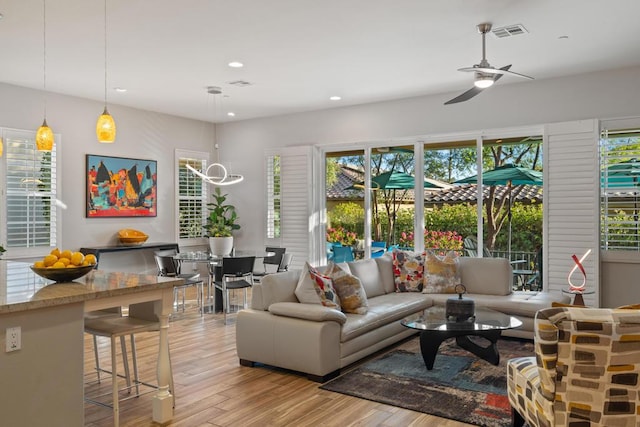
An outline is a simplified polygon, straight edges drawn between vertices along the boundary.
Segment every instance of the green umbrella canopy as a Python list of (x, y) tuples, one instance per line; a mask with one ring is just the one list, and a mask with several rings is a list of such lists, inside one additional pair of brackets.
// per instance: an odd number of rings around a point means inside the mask
[[(379, 189), (388, 190), (396, 190), (413, 189), (415, 184), (415, 180), (414, 176), (401, 172), (391, 171), (389, 172), (385, 172), (371, 179), (371, 188), (375, 190)], [(426, 180), (424, 182), (424, 188), (444, 188)], [(346, 189), (360, 189), (364, 187), (364, 181), (352, 185)]]
[[(511, 164), (507, 164), (482, 173), (482, 183), (485, 185), (508, 185), (509, 181), (513, 185), (543, 185), (543, 173), (538, 171)], [(477, 175), (475, 175), (456, 181), (455, 184), (472, 183), (477, 183)]]
[(609, 165), (602, 171), (601, 182), (607, 188), (620, 188), (629, 187), (634, 188), (639, 186), (640, 182), (640, 160), (634, 158), (629, 160)]

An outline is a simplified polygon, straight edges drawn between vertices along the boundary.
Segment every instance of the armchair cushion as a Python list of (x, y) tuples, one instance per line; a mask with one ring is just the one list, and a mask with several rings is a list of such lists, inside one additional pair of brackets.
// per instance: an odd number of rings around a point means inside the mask
[[(518, 360), (509, 361), (509, 400), (512, 406), (532, 426), (563, 425), (587, 425), (591, 427), (620, 426), (635, 426), (640, 408), (640, 310), (630, 309), (607, 309), (576, 307), (558, 307), (539, 310), (536, 315), (535, 326), (535, 344), (537, 371), (527, 367), (518, 368)], [(529, 405), (536, 407), (535, 411), (530, 410)]]

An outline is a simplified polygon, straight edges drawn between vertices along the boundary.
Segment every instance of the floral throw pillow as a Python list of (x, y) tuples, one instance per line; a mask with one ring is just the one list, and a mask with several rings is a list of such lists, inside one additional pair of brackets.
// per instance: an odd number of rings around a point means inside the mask
[(309, 273), (314, 285), (315, 290), (319, 297), (322, 305), (330, 308), (341, 309), (340, 300), (338, 295), (333, 285), (331, 278), (320, 273), (313, 267), (309, 266)]
[(394, 249), (393, 254), (393, 267), (395, 287), (396, 292), (421, 292), (423, 287), (424, 257), (422, 253)]
[(362, 284), (359, 278), (348, 273), (333, 262), (329, 262), (325, 274), (331, 278), (335, 289), (339, 298), (342, 311), (346, 313), (362, 314), (366, 314), (368, 310), (368, 304), (366, 294)]
[(455, 286), (460, 283), (460, 278), (458, 266), (459, 262), (457, 253), (453, 251), (448, 252), (444, 257), (440, 257), (428, 249), (425, 253), (425, 264), (424, 287), (423, 293), (456, 293)]

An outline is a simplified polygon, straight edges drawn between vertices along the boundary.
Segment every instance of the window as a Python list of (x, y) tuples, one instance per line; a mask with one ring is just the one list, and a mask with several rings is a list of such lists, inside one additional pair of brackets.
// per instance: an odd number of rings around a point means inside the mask
[(202, 172), (206, 171), (208, 160), (208, 153), (189, 152), (181, 150), (176, 150), (177, 178), (177, 194), (178, 238), (181, 244), (196, 243), (201, 243), (200, 240), (204, 235), (203, 223), (205, 223), (207, 214), (207, 187), (203, 181), (186, 167), (188, 165)]
[(280, 238), (281, 234), (281, 185), (280, 187), (281, 179), (280, 155), (269, 155), (267, 158), (267, 218), (266, 231), (268, 239)]
[(610, 131), (605, 129), (600, 138), (601, 204), (601, 245), (604, 250), (640, 250), (640, 240), (639, 236), (640, 224), (638, 217), (640, 206), (640, 130)]
[(57, 207), (65, 205), (57, 197), (56, 147), (60, 144), (61, 137), (56, 134), (56, 143), (52, 152), (38, 152), (35, 145), (35, 132), (3, 129), (2, 131), (4, 150), (4, 154), (1, 160), (3, 168), (3, 178), (5, 190), (2, 217), (7, 228), (1, 230), (3, 245), (14, 255), (20, 256), (41, 253), (43, 248), (56, 247), (58, 234)]

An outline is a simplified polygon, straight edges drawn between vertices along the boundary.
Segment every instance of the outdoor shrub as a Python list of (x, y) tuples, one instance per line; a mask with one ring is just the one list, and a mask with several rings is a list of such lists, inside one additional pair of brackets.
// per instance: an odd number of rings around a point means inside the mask
[(364, 227), (364, 211), (363, 207), (356, 203), (352, 202), (346, 202), (335, 205), (328, 213), (328, 222), (331, 227), (341, 227), (347, 230), (355, 232), (361, 238), (363, 237)]
[(336, 243), (340, 243), (344, 246), (351, 246), (356, 244), (357, 240), (357, 233), (350, 231), (348, 231), (342, 227), (327, 228), (326, 237), (327, 242)]

